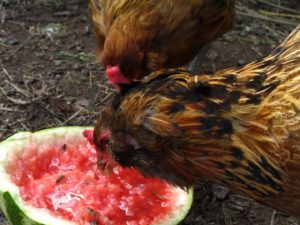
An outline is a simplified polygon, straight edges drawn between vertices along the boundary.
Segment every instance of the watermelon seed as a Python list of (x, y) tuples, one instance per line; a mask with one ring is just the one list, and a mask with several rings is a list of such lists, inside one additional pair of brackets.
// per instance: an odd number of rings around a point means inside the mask
[(99, 225), (97, 221), (89, 221), (89, 224), (92, 225)]
[(103, 159), (98, 159), (97, 164), (98, 168), (100, 171), (104, 171), (106, 165), (106, 161), (102, 160)]
[(157, 192), (151, 192), (151, 194), (161, 199), (165, 199), (167, 198), (163, 196), (158, 194)]
[(87, 208), (88, 212), (88, 213), (97, 218), (98, 216), (99, 218), (99, 213), (92, 208), (90, 207)]
[(56, 179), (56, 183), (59, 183), (63, 178), (64, 180), (65, 175), (61, 175)]
[(61, 148), (64, 152), (65, 151), (67, 150), (67, 145), (65, 144), (63, 144)]

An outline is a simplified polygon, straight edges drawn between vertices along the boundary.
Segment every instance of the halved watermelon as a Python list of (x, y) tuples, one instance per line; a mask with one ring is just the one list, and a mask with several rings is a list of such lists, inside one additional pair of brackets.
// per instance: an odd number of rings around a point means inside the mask
[(95, 148), (82, 134), (88, 131), (92, 132), (92, 128), (86, 127), (62, 127), (39, 131), (34, 133), (26, 132), (21, 132), (0, 143), (0, 206), (9, 221), (14, 225), (29, 225), (33, 224), (64, 225), (74, 224), (91, 225), (166, 225), (177, 224), (185, 217), (192, 203), (193, 195), (192, 189), (186, 192), (179, 188), (173, 187), (157, 179), (146, 179), (135, 169), (126, 169), (116, 165), (110, 174), (104, 175), (97, 167), (97, 156)]

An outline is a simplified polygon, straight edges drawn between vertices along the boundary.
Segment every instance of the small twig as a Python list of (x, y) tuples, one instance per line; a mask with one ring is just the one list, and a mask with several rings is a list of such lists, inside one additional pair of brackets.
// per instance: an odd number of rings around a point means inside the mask
[(106, 86), (107, 85), (97, 84), (98, 87), (100, 87), (100, 92), (105, 93), (103, 94), (108, 94), (112, 92), (110, 87)]
[(100, 104), (102, 104), (106, 102), (114, 93), (115, 92), (112, 92), (108, 94), (102, 99), (101, 98)]
[(98, 99), (101, 94), (100, 92), (97, 92), (92, 96), (93, 100), (92, 98), (92, 103), (90, 104), (94, 104), (98, 103)]
[(85, 109), (83, 108), (80, 109), (76, 112), (73, 114), (62, 123), (62, 125), (64, 125), (73, 119), (80, 113)]
[(62, 23), (68, 20), (68, 18), (62, 19), (61, 18), (57, 19), (48, 19), (42, 18), (44, 19), (38, 18), (32, 18), (28, 17), (23, 19), (31, 22), (44, 23)]
[(11, 97), (6, 96), (7, 99), (12, 102), (18, 105), (27, 105), (40, 100), (41, 98), (42, 100), (42, 96), (35, 98), (31, 99), (27, 101), (22, 100), (13, 98)]
[(12, 127), (14, 125), (21, 122), (25, 121), (27, 119), (21, 119), (17, 120), (6, 125)]
[(263, 55), (265, 54), (262, 54), (259, 50), (254, 47), (251, 47), (252, 50), (261, 57), (265, 56)]
[(20, 123), (21, 125), (25, 130), (29, 131), (30, 130), (22, 121), (18, 121), (19, 125)]
[(274, 210), (271, 217), (270, 224), (270, 225), (274, 225), (275, 219), (275, 217), (277, 212), (278, 211)]
[(276, 38), (283, 39), (286, 35), (287, 34), (277, 29), (276, 31), (273, 27), (272, 29), (272, 26), (264, 26), (265, 30), (266, 29), (271, 33), (272, 33), (278, 37)]
[(21, 22), (13, 21), (8, 21), (6, 22), (11, 23), (22, 27), (23, 29), (25, 25), (25, 24)]
[[(43, 81), (42, 83), (42, 87), (39, 89), (33, 89), (33, 96), (37, 96), (35, 95), (42, 96), (48, 96), (48, 92), (47, 88), (48, 88), (46, 84), (45, 85)], [(30, 88), (26, 85), (28, 89)]]
[(53, 13), (53, 15), (58, 16), (68, 16), (73, 15), (71, 16), (75, 15), (75, 13), (71, 14), (71, 12), (69, 11), (61, 11)]
[(260, 13), (268, 16), (283, 17), (291, 18), (296, 19), (300, 19), (300, 15), (297, 15), (285, 13), (281, 13), (275, 12), (264, 10), (259, 10)]
[(28, 92), (29, 91), (23, 89), (19, 87), (13, 83), (7, 80), (4, 81), (4, 82), (12, 86), (17, 92), (22, 94), (26, 96), (27, 97), (32, 97), (32, 94)]
[(89, 75), (89, 88), (91, 89), (93, 84), (92, 81), (92, 73), (90, 70)]
[(257, 2), (273, 7), (283, 11), (286, 11), (292, 13), (298, 14), (299, 12), (299, 11), (286, 7), (275, 4), (265, 0), (257, 0)]
[(3, 47), (8, 47), (8, 45), (3, 43), (0, 43), (0, 45), (5, 46)]
[(23, 100), (17, 99), (10, 97), (6, 96), (7, 99), (13, 103), (19, 105), (26, 105), (30, 103), (29, 101), (25, 101)]
[(89, 110), (88, 115), (94, 115), (99, 116), (99, 112), (94, 111), (90, 111)]
[(3, 66), (2, 64), (2, 70), (6, 76), (7, 76), (10, 81), (14, 80), (13, 79), (9, 73)]
[(7, 124), (6, 125), (12, 128), (14, 128), (12, 126), (16, 124), (22, 124), (20, 125), (24, 128), (22, 129), (29, 131), (30, 130), (23, 122), (27, 120), (25, 119), (21, 119), (17, 120), (11, 123)]
[(19, 110), (14, 109), (6, 107), (1, 107), (0, 105), (0, 111), (4, 111), (13, 112), (18, 112)]
[(252, 13), (250, 12), (245, 12), (237, 11), (237, 14), (243, 16), (252, 17), (252, 18), (264, 20), (269, 21), (275, 23), (290, 25), (297, 26), (298, 24), (298, 23), (290, 21), (277, 18), (273, 18), (266, 16), (261, 15), (253, 12)]

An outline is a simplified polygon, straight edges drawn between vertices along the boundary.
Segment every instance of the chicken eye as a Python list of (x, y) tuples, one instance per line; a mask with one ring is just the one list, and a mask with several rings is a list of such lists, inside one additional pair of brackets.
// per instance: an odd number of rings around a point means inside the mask
[(105, 149), (108, 145), (109, 147), (110, 141), (109, 139), (101, 139), (98, 144), (99, 147), (104, 149), (104, 147)]
[(134, 149), (138, 149), (141, 148), (140, 144), (133, 138), (131, 136), (127, 135), (126, 138), (126, 143), (134, 147)]

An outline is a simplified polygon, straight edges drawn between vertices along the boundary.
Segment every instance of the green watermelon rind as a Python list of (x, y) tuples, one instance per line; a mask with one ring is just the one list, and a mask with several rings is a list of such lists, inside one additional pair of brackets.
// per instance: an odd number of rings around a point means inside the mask
[[(85, 139), (82, 134), (82, 131), (86, 129), (94, 129), (91, 127), (68, 126), (70, 127), (60, 127), (41, 130), (33, 133), (29, 132), (20, 132), (8, 138), (0, 143), (0, 207), (8, 220), (13, 225), (76, 225), (76, 223), (59, 218), (46, 209), (39, 209), (25, 203), (19, 194), (19, 188), (13, 183), (5, 170), (5, 166), (9, 159), (11, 157), (19, 152), (23, 151), (24, 147), (29, 144), (36, 143), (41, 144), (45, 143), (49, 144), (50, 140), (55, 145), (66, 143), (67, 141)], [(174, 191), (177, 191), (179, 196), (176, 200), (178, 207), (175, 211), (170, 212), (165, 218), (161, 218), (154, 222), (153, 225), (166, 225), (179, 224), (186, 216), (193, 202), (193, 188), (189, 189), (188, 193), (178, 188)]]

